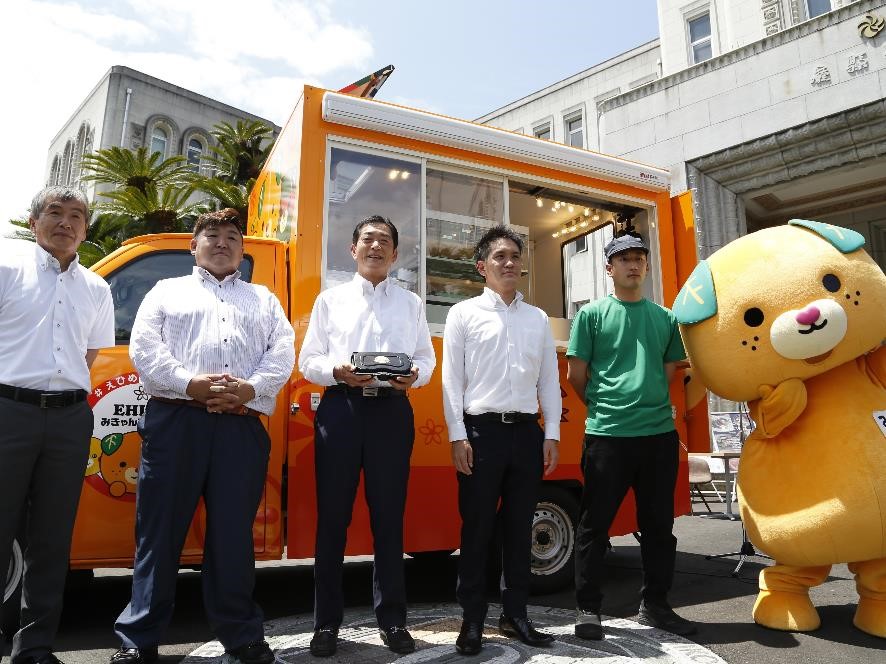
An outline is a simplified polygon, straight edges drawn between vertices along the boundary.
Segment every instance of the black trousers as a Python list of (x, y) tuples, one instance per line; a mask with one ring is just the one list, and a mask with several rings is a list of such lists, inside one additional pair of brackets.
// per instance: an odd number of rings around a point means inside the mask
[(679, 461), (679, 441), (676, 431), (666, 433), (632, 438), (585, 435), (582, 459), (584, 485), (576, 541), (576, 598), (579, 609), (600, 612), (602, 598), (601, 587), (605, 572), (603, 559), (609, 543), (608, 532), (628, 488), (633, 488), (635, 495), (643, 565), (643, 584), (641, 592), (643, 599), (651, 603), (665, 603), (672, 583), (677, 540), (673, 535), (674, 492)]
[(503, 613), (512, 617), (525, 617), (531, 574), (530, 563), (531, 529), (543, 468), (543, 431), (537, 422), (530, 421), (511, 424), (474, 420), (466, 415), (465, 420), (468, 438), (473, 450), (472, 475), (457, 473), (459, 488), (459, 509), (462, 520), (460, 555), (458, 566), (457, 597), (467, 621), (482, 622), (485, 618), (488, 606), (486, 599), (486, 572), (499, 502), (503, 537), (501, 590)]
[(24, 573), (21, 608), (21, 628), (13, 639), (12, 662), (18, 662), (30, 658), (38, 659), (51, 651), (61, 615), (64, 586), (69, 564), (71, 538), (82, 486), (93, 423), (93, 414), (87, 403), (83, 402), (62, 408), (42, 409), (35, 405), (0, 398), (0, 532), (0, 571), (4, 578), (8, 568), (12, 542), (24, 515), (25, 529)]
[(328, 390), (322, 398), (315, 417), (315, 463), (318, 518), (315, 557), (315, 629), (338, 627), (343, 619), (342, 571), (347, 529), (351, 521), (353, 505), (362, 469), (374, 543), (373, 604), (378, 624), (383, 627), (402, 626), (406, 621), (406, 598), (403, 562), (403, 520), (414, 435), (413, 413), (409, 400), (402, 396), (375, 398)]
[(253, 600), (254, 564), (253, 524), (264, 487), (271, 441), (257, 417), (209, 413), (202, 409), (150, 400), (139, 426), (142, 443), (136, 503), (136, 549), (131, 600), (116, 621), (115, 630), (125, 647), (148, 647), (157, 645), (172, 617), (180, 555), (200, 497), (205, 499), (206, 527), (201, 578), (204, 604), (211, 629), (227, 650), (263, 639), (263, 612)]

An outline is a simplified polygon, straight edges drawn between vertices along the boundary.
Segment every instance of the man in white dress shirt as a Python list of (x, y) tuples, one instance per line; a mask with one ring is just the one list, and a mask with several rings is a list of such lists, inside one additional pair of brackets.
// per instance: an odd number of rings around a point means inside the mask
[(241, 281), (238, 268), (243, 258), (243, 239), (238, 211), (229, 209), (199, 216), (190, 245), (196, 264), (191, 275), (159, 281), (143, 299), (131, 333), (130, 356), (151, 399), (139, 424), (142, 446), (137, 495), (136, 549), (131, 600), (114, 625), (123, 645), (111, 659), (112, 664), (139, 664), (157, 660), (157, 646), (172, 616), (179, 557), (200, 496), (206, 505), (206, 528), (202, 569), (203, 598), (210, 627), (227, 652), (245, 664), (270, 664), (275, 659), (263, 636), (263, 612), (252, 599), (254, 584), (253, 524), (264, 486), (271, 442), (259, 416), (272, 414), (278, 392), (290, 377), (295, 361), (294, 332), (276, 296), (265, 287)]
[[(515, 231), (503, 226), (495, 226), (480, 239), (474, 252), (478, 270), (487, 282), (482, 295), (455, 304), (448, 313), (443, 338), (443, 376), (444, 410), (459, 486), (459, 507), (462, 523), (457, 595), (463, 610), (463, 622), (455, 648), (462, 655), (475, 655), (481, 648), (483, 625), (487, 611), (485, 570), (499, 502), (503, 525), (502, 588), (502, 613), (499, 619), (499, 629), (531, 646), (548, 646), (554, 638), (535, 629), (525, 613), (529, 590), (531, 528), (541, 476), (550, 474), (557, 466), (562, 403), (556, 353), (547, 314), (524, 301), (517, 287), (521, 276), (523, 240)], [(539, 405), (544, 419), (544, 430), (538, 425)]]
[[(338, 629), (343, 619), (342, 568), (347, 529), (362, 468), (374, 542), (373, 597), (381, 638), (395, 653), (413, 652), (415, 643), (406, 628), (406, 599), (403, 566), (403, 516), (414, 436), (413, 412), (405, 390), (428, 383), (436, 363), (422, 299), (392, 282), (387, 275), (397, 257), (398, 231), (392, 222), (378, 215), (361, 221), (353, 231), (351, 251), (358, 270), (352, 281), (324, 291), (316, 298), (299, 359), (299, 369), (310, 382), (327, 387), (315, 417), (315, 453), (318, 519), (315, 558), (315, 633), (309, 648), (314, 656), (330, 656), (336, 652)], [(412, 357), (411, 375), (381, 382), (369, 375), (356, 374), (350, 360), (352, 352), (404, 352)]]
[(42, 190), (32, 201), (29, 223), (37, 242), (18, 251), (5, 246), (0, 256), (0, 471), (0, 569), (5, 575), (18, 526), (25, 516), (25, 568), (22, 593), (21, 628), (14, 637), (12, 656), (13, 664), (58, 664), (51, 650), (59, 621), (73, 529), (93, 427), (93, 414), (85, 399), (91, 387), (89, 369), (100, 348), (115, 345), (113, 304), (109, 287), (98, 275), (80, 266), (76, 251), (86, 236), (89, 215), (87, 198), (77, 189), (56, 186)]

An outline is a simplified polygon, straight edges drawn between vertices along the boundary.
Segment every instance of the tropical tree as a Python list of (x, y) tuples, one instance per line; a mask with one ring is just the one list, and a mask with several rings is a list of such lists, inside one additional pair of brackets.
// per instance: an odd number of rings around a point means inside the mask
[(96, 244), (97, 249), (112, 249), (126, 239), (142, 233), (176, 232), (186, 230), (187, 223), (199, 210), (197, 203), (188, 202), (194, 191), (194, 183), (197, 177), (190, 169), (184, 156), (174, 156), (164, 159), (161, 154), (142, 147), (133, 150), (117, 147), (110, 147), (85, 156), (79, 162), (84, 173), (81, 180), (114, 186), (111, 190), (100, 192), (95, 208), (98, 215), (90, 225), (101, 238)]
[(210, 210), (233, 208), (239, 212), (241, 219), (245, 220), (248, 213), (248, 205), (249, 193), (254, 180), (250, 183), (249, 188), (244, 185), (226, 182), (218, 178), (210, 177), (201, 177), (195, 181), (194, 188), (210, 196), (210, 198), (201, 201), (201, 209)]
[(238, 120), (234, 126), (226, 122), (217, 123), (211, 133), (217, 142), (213, 149), (215, 155), (205, 160), (215, 171), (214, 177), (225, 182), (243, 185), (248, 189), (258, 176), (272, 148), (273, 129), (262, 121), (250, 121)]
[(164, 159), (159, 152), (149, 152), (145, 146), (134, 150), (117, 147), (111, 147), (84, 156), (79, 163), (84, 172), (80, 180), (112, 185), (117, 188), (131, 187), (146, 195), (149, 186), (161, 188), (191, 185), (195, 174), (190, 170), (184, 157), (174, 156)]
[(115, 223), (126, 222), (126, 231), (127, 237), (145, 233), (181, 232), (186, 230), (187, 222), (200, 211), (201, 203), (189, 202), (193, 189), (190, 185), (182, 186), (171, 185), (161, 188), (153, 184), (148, 184), (143, 191), (133, 186), (124, 187), (100, 194), (105, 198), (110, 200), (97, 203), (97, 209), (117, 220), (106, 223)]
[(86, 240), (80, 245), (78, 252), (81, 264), (88, 267), (102, 259), (120, 246), (125, 240), (134, 235), (133, 230), (130, 226), (131, 218), (99, 212), (95, 212), (88, 226)]
[(213, 151), (213, 156), (207, 158), (206, 163), (213, 170), (213, 175), (196, 177), (193, 184), (194, 188), (210, 196), (203, 201), (203, 209), (207, 210), (227, 208), (236, 208), (244, 221), (247, 217), (249, 195), (272, 147), (273, 129), (261, 121), (248, 121), (238, 120), (235, 126), (225, 122), (217, 123), (211, 133), (216, 141)]
[(33, 233), (30, 229), (29, 217), (26, 215), (21, 217), (9, 220), (9, 224), (15, 226), (16, 228), (11, 237), (22, 240), (35, 241), (36, 239)]

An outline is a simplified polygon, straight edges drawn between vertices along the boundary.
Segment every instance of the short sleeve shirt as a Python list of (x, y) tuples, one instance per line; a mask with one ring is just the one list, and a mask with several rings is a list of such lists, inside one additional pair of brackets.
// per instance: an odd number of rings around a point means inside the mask
[(664, 363), (679, 361), (686, 357), (676, 320), (671, 311), (646, 299), (635, 302), (625, 302), (610, 296), (583, 306), (573, 321), (567, 353), (588, 363), (588, 379), (585, 395), (588, 406), (586, 432), (593, 435), (627, 437), (652, 435), (675, 430)]

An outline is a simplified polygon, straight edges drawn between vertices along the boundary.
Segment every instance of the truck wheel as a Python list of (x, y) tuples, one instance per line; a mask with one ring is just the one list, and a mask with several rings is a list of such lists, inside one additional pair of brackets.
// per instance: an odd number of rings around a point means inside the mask
[(563, 487), (542, 484), (532, 526), (531, 545), (531, 569), (532, 573), (530, 590), (534, 594), (544, 594), (559, 591), (569, 586), (574, 580), (575, 534), (580, 503), (575, 495)]
[(0, 609), (0, 629), (7, 640), (11, 640), (19, 626), (19, 618), (21, 595), (21, 589), (24, 567), (22, 550), (18, 541), (14, 540), (12, 544), (9, 566), (7, 571), (3, 595), (2, 609)]

